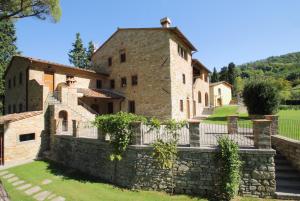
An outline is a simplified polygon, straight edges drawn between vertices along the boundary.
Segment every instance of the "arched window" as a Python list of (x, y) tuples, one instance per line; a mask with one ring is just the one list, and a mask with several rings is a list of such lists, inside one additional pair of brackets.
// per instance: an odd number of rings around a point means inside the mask
[(207, 108), (208, 104), (208, 93), (205, 93), (205, 105)]
[(202, 92), (198, 91), (198, 103), (201, 103), (202, 102), (201, 93)]
[(68, 131), (68, 115), (66, 111), (65, 110), (61, 110), (63, 111), (60, 111), (58, 117), (59, 115), (59, 119), (61, 127), (60, 131), (64, 132)]

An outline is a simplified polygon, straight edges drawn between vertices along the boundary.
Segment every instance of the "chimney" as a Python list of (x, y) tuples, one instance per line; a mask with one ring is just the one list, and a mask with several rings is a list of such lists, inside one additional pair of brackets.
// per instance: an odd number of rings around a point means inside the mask
[(167, 17), (165, 17), (161, 19), (160, 22), (163, 28), (169, 28), (171, 24), (171, 20)]

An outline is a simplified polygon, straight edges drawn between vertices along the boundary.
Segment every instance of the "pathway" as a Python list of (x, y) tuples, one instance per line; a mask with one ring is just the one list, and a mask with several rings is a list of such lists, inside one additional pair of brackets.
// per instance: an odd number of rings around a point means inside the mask
[[(43, 190), (43, 186), (44, 186), (51, 183), (53, 181), (49, 179), (44, 179), (46, 180), (42, 181), (40, 186), (38, 185), (33, 185), (30, 183), (23, 180), (22, 180), (14, 174), (9, 172), (8, 170), (5, 170), (0, 172), (0, 177), (5, 180), (9, 183), (17, 190), (21, 191), (28, 196), (33, 198), (33, 200), (42, 201), (65, 201), (65, 198), (61, 196), (55, 194), (49, 191), (45, 190)], [(0, 201), (5, 200), (0, 197)]]

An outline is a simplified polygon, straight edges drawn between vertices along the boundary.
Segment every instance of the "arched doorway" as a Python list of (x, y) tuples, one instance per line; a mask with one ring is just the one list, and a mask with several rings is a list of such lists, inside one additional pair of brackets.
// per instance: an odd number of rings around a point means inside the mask
[(64, 132), (68, 131), (68, 115), (67, 111), (63, 110), (61, 112), (60, 110), (58, 117), (59, 115), (59, 120), (61, 127), (60, 131)]
[(205, 93), (205, 106), (208, 107), (208, 93)]

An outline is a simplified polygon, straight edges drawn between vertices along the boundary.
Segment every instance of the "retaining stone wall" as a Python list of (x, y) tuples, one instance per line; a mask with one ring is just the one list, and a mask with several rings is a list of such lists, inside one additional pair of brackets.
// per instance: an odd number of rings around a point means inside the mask
[(282, 136), (274, 135), (271, 137), (272, 145), (273, 147), (290, 161), (296, 169), (297, 168), (300, 172), (300, 143), (299, 141), (290, 139)]
[[(143, 189), (165, 191), (171, 191), (172, 182), (171, 175), (169, 170), (162, 170), (156, 167), (155, 161), (151, 156), (151, 147), (147, 146), (130, 146), (122, 160), (116, 164), (108, 160), (111, 149), (107, 143), (92, 139), (75, 138), (70, 136), (54, 136), (51, 152), (51, 159), (55, 161), (115, 184), (125, 187), (137, 189)], [(203, 196), (207, 196), (211, 195), (216, 187), (219, 177), (215, 158), (216, 148), (202, 148), (180, 147), (178, 160), (174, 170), (175, 193), (195, 194)], [(240, 194), (258, 197), (271, 197), (275, 191), (275, 185), (274, 150), (268, 150), (249, 149), (239, 151), (244, 162), (242, 173), (242, 180), (240, 188)]]

